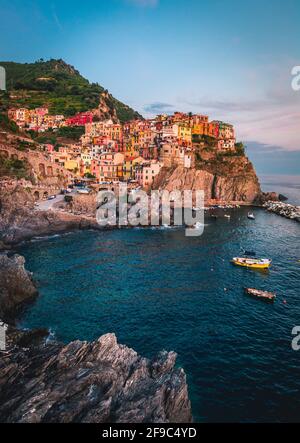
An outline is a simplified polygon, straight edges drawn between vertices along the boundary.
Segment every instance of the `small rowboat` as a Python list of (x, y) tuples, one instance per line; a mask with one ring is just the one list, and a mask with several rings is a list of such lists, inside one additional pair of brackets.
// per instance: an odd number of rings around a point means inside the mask
[(248, 219), (255, 220), (255, 218), (254, 214), (249, 212), (248, 215)]
[(249, 295), (260, 299), (266, 301), (270, 302), (274, 302), (276, 298), (276, 294), (270, 292), (259, 290), (252, 288), (245, 288), (245, 293)]
[(246, 257), (237, 257), (233, 258), (232, 263), (238, 266), (239, 266), (256, 269), (267, 269), (271, 266), (272, 260), (266, 259), (244, 258)]

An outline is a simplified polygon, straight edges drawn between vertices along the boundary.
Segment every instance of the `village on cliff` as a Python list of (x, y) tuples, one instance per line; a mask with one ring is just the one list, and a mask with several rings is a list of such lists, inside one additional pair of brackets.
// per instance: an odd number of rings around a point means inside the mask
[(234, 155), (238, 150), (243, 149), (242, 144), (236, 142), (234, 127), (230, 124), (219, 121), (209, 121), (209, 117), (205, 115), (196, 115), (176, 112), (172, 115), (159, 115), (152, 119), (134, 120), (122, 124), (111, 119), (104, 121), (97, 119), (92, 111), (78, 114), (67, 119), (62, 115), (50, 115), (47, 107), (41, 107), (31, 110), (24, 108), (11, 108), (8, 112), (8, 117), (17, 124), (20, 129), (25, 132), (43, 133), (50, 130), (54, 132), (63, 127), (84, 127), (84, 133), (76, 143), (67, 143), (57, 146), (47, 143), (40, 146), (48, 161), (48, 171), (42, 163), (39, 172), (41, 176), (51, 175), (51, 162), (54, 168), (58, 167), (78, 178), (92, 181), (99, 184), (123, 181), (133, 183), (146, 189), (151, 188), (154, 180), (164, 166), (168, 168), (179, 166), (186, 168), (193, 168), (198, 159), (209, 158), (210, 153), (214, 155), (218, 153), (228, 155)]

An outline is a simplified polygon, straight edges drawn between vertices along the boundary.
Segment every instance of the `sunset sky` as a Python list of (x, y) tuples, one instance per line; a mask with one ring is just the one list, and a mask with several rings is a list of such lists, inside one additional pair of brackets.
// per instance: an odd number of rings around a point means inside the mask
[(236, 125), (238, 138), (248, 143), (250, 156), (264, 172), (277, 170), (280, 165), (272, 168), (275, 153), (282, 157), (284, 172), (296, 173), (300, 162), (300, 92), (293, 91), (291, 87), (293, 65), (300, 65), (300, 0), (113, 0), (83, 1), (71, 0), (53, 1), (0, 0), (1, 29), (0, 60), (30, 62), (42, 58), (61, 58), (73, 65), (87, 78), (104, 86), (115, 96), (139, 111), (146, 117), (159, 113), (171, 113), (176, 110), (208, 113), (212, 119), (222, 119)]

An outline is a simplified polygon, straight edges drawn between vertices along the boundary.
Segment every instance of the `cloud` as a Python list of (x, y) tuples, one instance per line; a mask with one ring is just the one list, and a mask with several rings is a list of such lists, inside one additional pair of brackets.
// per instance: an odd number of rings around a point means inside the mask
[[(257, 95), (257, 98), (252, 99), (249, 95), (232, 99), (227, 97), (214, 99), (210, 97), (203, 96), (194, 100), (178, 99), (184, 104), (190, 108), (194, 112), (200, 112), (209, 114), (214, 119), (219, 119), (231, 122), (236, 126), (237, 134), (238, 138), (244, 140), (256, 140), (264, 145), (281, 146), (287, 150), (296, 150), (300, 151), (300, 133), (299, 129), (300, 117), (300, 92), (296, 92), (292, 90), (291, 85), (290, 69), (286, 69), (283, 74), (277, 72), (277, 75), (270, 76), (270, 80), (262, 94)], [(258, 77), (257, 82), (261, 83)]]
[(279, 152), (285, 152), (284, 148), (280, 146), (270, 145), (261, 143), (254, 141), (248, 140), (250, 141), (245, 142), (246, 147), (253, 153), (257, 153), (261, 154)]
[[(287, 150), (283, 147), (279, 146), (267, 145), (261, 143), (250, 141), (246, 142), (247, 147), (246, 151), (248, 156), (253, 163), (258, 174), (276, 174), (299, 175), (300, 154), (299, 150)], [(274, 185), (274, 189), (276, 192), (276, 188)]]
[(171, 104), (160, 102), (155, 102), (150, 104), (149, 104), (144, 107), (144, 111), (150, 114), (159, 114), (163, 112), (168, 112), (175, 107)]
[(159, 1), (160, 0), (127, 0), (127, 2), (140, 7), (154, 7), (158, 5)]
[(64, 30), (63, 29), (63, 27), (61, 23), (57, 14), (55, 4), (52, 3), (51, 6), (52, 11), (52, 15), (54, 22), (60, 31)]

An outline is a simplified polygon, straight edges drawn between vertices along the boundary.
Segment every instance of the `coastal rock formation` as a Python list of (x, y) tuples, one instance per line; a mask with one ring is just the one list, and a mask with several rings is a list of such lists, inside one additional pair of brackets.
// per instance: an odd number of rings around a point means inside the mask
[(20, 348), (0, 359), (0, 422), (24, 422), (28, 423), (47, 422), (90, 422), (97, 423), (120, 422), (124, 423), (135, 422), (157, 423), (170, 422), (191, 422), (191, 407), (188, 397), (185, 372), (181, 369), (174, 368), (176, 357), (175, 353), (162, 352), (152, 360), (145, 359), (128, 347), (118, 344), (114, 334), (108, 334), (91, 343), (76, 341), (64, 346), (55, 344), (33, 347), (29, 349)]
[(3, 320), (11, 320), (14, 316), (17, 310), (27, 302), (32, 301), (37, 294), (37, 290), (33, 282), (30, 274), (26, 271), (24, 266), (25, 262), (24, 256), (16, 255), (9, 257), (5, 254), (0, 254), (0, 318)]
[(281, 202), (268, 201), (262, 206), (270, 212), (272, 212), (283, 217), (300, 222), (300, 206), (296, 206), (289, 204)]
[(163, 168), (155, 180), (153, 186), (154, 189), (165, 189), (169, 191), (190, 189), (193, 190), (204, 190), (206, 202), (218, 201), (251, 203), (256, 202), (260, 199), (261, 193), (259, 182), (252, 164), (245, 156), (233, 156), (216, 159), (210, 162), (201, 162), (197, 167), (188, 169), (181, 166), (174, 168)]
[(34, 211), (34, 196), (24, 187), (17, 184), (13, 189), (0, 189), (0, 240), (2, 243), (2, 250), (7, 245), (14, 244), (27, 239), (37, 236), (48, 235), (75, 229), (94, 228), (99, 228), (95, 219), (90, 219), (86, 217), (73, 215), (68, 213), (49, 211)]

